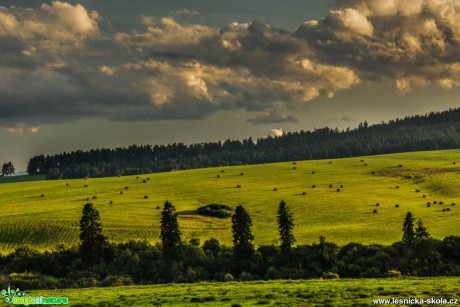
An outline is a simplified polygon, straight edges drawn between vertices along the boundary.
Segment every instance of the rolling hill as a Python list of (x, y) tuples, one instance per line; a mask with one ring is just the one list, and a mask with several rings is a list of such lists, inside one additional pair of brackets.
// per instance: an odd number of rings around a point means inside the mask
[(222, 219), (197, 215), (192, 212), (201, 206), (213, 203), (223, 204), (234, 207), (242, 203), (251, 215), (254, 223), (253, 232), (256, 244), (277, 244), (276, 212), (280, 200), (285, 200), (293, 213), (296, 225), (294, 231), (298, 244), (311, 243), (321, 235), (338, 244), (352, 242), (389, 244), (401, 239), (401, 227), (404, 216), (409, 211), (422, 220), (434, 237), (441, 238), (450, 235), (460, 235), (460, 229), (452, 226), (460, 223), (459, 207), (460, 203), (460, 150), (418, 152), (324, 160), (317, 160), (199, 169), (143, 175), (102, 178), (8, 183), (0, 184), (0, 248), (5, 252), (25, 244), (42, 249), (49, 249), (61, 244), (70, 245), (78, 243), (79, 221), (84, 203), (91, 201), (100, 212), (105, 234), (113, 241), (118, 242), (132, 239), (147, 240), (153, 243), (159, 240), (159, 223), (161, 208), (166, 199), (176, 206), (179, 216), (179, 223), (185, 242), (196, 236), (204, 240), (214, 236), (227, 245), (231, 244), (231, 219)]

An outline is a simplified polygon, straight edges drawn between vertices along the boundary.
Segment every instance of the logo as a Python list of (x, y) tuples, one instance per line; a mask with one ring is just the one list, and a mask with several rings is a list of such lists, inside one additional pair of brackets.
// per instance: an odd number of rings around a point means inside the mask
[(26, 296), (26, 292), (21, 292), (18, 287), (16, 290), (9, 288), (7, 290), (3, 289), (0, 293), (1, 293), (4, 299), (7, 304), (20, 305), (28, 306), (29, 305), (68, 305), (68, 297), (51, 297), (37, 296), (39, 297), (31, 296)]

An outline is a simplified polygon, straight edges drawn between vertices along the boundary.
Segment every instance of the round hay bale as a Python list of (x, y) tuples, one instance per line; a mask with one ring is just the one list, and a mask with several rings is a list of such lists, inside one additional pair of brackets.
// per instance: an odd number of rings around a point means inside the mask
[(373, 211), (374, 215), (375, 214), (378, 212), (375, 208)]
[(241, 185), (238, 184), (236, 187), (237, 188), (241, 188)]
[(340, 189), (338, 187), (336, 191), (339, 192), (340, 192)]
[(241, 171), (240, 176), (243, 176), (245, 174), (242, 172)]
[(376, 203), (376, 206), (380, 206), (380, 203)]
[(95, 195), (91, 197), (93, 198), (91, 199), (97, 199), (97, 196)]
[(368, 164), (366, 163), (362, 164), (365, 166), (368, 166)]
[(451, 206), (455, 206), (456, 204), (455, 203), (451, 203)]
[(162, 208), (160, 206), (156, 206), (157, 211), (158, 210)]
[(426, 195), (421, 196), (424, 198), (426, 198)]
[(273, 190), (273, 191), (277, 191), (277, 190), (276, 186)]
[(395, 207), (398, 208), (401, 206), (399, 204), (395, 204)]
[(41, 196), (42, 198), (45, 197), (45, 194), (41, 194), (40, 198)]
[(215, 177), (220, 178), (220, 175), (219, 174)]
[(225, 173), (225, 170), (221, 170), (221, 173)]
[(345, 186), (342, 184), (339, 186), (342, 188)]
[(334, 186), (331, 184), (329, 184), (329, 188), (332, 188)]
[(316, 172), (314, 171), (312, 171), (311, 174), (316, 174)]
[(124, 189), (127, 190), (130, 188), (127, 186), (125, 186)]
[(307, 192), (303, 191), (305, 192), (302, 192), (302, 195), (307, 195)]
[(139, 179), (139, 176), (136, 176), (136, 179)]
[(427, 206), (429, 209), (431, 206), (431, 204), (427, 203), (426, 207)]
[(87, 185), (85, 183), (84, 188), (87, 188), (89, 186)]
[(401, 164), (399, 164), (398, 167), (401, 168), (404, 166)]
[(454, 165), (457, 163), (454, 161), (453, 164)]
[(450, 211), (450, 208), (446, 208), (446, 211)]
[(397, 189), (399, 189), (399, 185), (398, 185), (394, 187)]
[(316, 185), (313, 185), (310, 187), (315, 188), (316, 188)]
[(69, 183), (66, 183), (66, 186), (69, 187)]
[(437, 204), (437, 201), (433, 201), (433, 204)]
[(109, 204), (113, 204), (113, 201), (111, 200), (110, 199)]
[(144, 199), (148, 199), (148, 196), (146, 195), (144, 195)]
[(442, 200), (441, 202), (440, 200), (439, 205), (443, 205), (444, 204)]
[(120, 194), (124, 194), (124, 192), (122, 191), (120, 191)]
[(296, 170), (298, 168), (295, 166), (294, 165), (293, 170)]
[(417, 188), (416, 193), (420, 193), (420, 190), (418, 189)]
[(143, 183), (146, 183), (148, 181), (144, 180), (143, 179)]
[(147, 180), (150, 181), (150, 177), (147, 177)]

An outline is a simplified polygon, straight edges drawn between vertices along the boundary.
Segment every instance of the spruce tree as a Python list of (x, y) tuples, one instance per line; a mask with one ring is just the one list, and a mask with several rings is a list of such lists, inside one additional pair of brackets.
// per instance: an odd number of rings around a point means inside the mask
[(423, 224), (422, 220), (420, 218), (417, 222), (417, 226), (415, 230), (415, 241), (418, 243), (422, 242), (426, 240), (430, 237), (430, 235), (427, 230), (427, 229)]
[(181, 233), (179, 228), (175, 206), (170, 202), (166, 201), (161, 215), (160, 238), (162, 242), (162, 253), (165, 258), (170, 260), (178, 258), (180, 254), (182, 245), (181, 238)]
[(281, 249), (282, 253), (286, 253), (290, 251), (291, 248), (295, 241), (293, 233), (293, 229), (294, 225), (292, 215), (287, 207), (285, 202), (281, 201), (279, 205), (277, 218), (280, 238), (281, 242)]
[(233, 247), (233, 251), (234, 255), (237, 259), (249, 259), (253, 256), (254, 252), (254, 247), (252, 242), (254, 238), (251, 231), (252, 223), (251, 217), (241, 204), (235, 210), (235, 212), (232, 216)]
[(103, 258), (105, 249), (108, 245), (107, 238), (103, 234), (103, 228), (100, 220), (100, 216), (98, 210), (94, 208), (92, 203), (88, 203), (84, 205), (82, 216), (80, 220), (80, 236), (81, 244), (79, 249), (81, 258), (84, 264), (88, 265), (100, 263)]
[(403, 230), (403, 234), (402, 241), (405, 243), (409, 244), (409, 245), (414, 243), (415, 241), (414, 221), (415, 219), (412, 214), (411, 212), (408, 212), (405, 218), (402, 229)]

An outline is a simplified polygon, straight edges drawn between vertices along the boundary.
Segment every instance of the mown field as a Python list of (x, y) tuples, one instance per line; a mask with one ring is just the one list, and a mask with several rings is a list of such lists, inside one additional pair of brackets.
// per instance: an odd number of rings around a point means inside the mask
[[(296, 225), (294, 231), (298, 244), (313, 243), (321, 235), (338, 244), (352, 242), (389, 244), (401, 239), (401, 227), (405, 214), (410, 211), (418, 218), (422, 218), (430, 233), (438, 239), (450, 235), (460, 235), (460, 217), (460, 150), (449, 150), (398, 154), (342, 159), (306, 161), (202, 169), (143, 175), (110, 178), (6, 183), (0, 185), (0, 247), (3, 253), (25, 243), (43, 250), (61, 244), (69, 245), (78, 243), (79, 225), (82, 209), (88, 198), (100, 212), (105, 234), (113, 241), (119, 242), (134, 239), (147, 240), (153, 243), (159, 241), (159, 224), (161, 208), (165, 200), (171, 201), (176, 207), (179, 214), (179, 224), (185, 241), (197, 236), (203, 240), (214, 236), (226, 244), (231, 245), (231, 219), (220, 219), (195, 215), (193, 211), (200, 206), (213, 203), (225, 204), (234, 207), (242, 203), (253, 218), (255, 244), (278, 244), (276, 218), (277, 208), (280, 200), (285, 200), (293, 213)], [(433, 203), (428, 209), (427, 202)]]
[(144, 286), (137, 286), (106, 288), (70, 289), (60, 290), (38, 290), (27, 292), (26, 295), (39, 296), (69, 296), (69, 304), (74, 307), (93, 306), (104, 307), (131, 306), (245, 306), (266, 305), (289, 306), (372, 306), (372, 299), (399, 298), (417, 298), (421, 299), (440, 298), (452, 299), (460, 298), (460, 277), (444, 277), (440, 278), (386, 279), (331, 280), (262, 281), (258, 282), (205, 283), (191, 284), (175, 284)]

